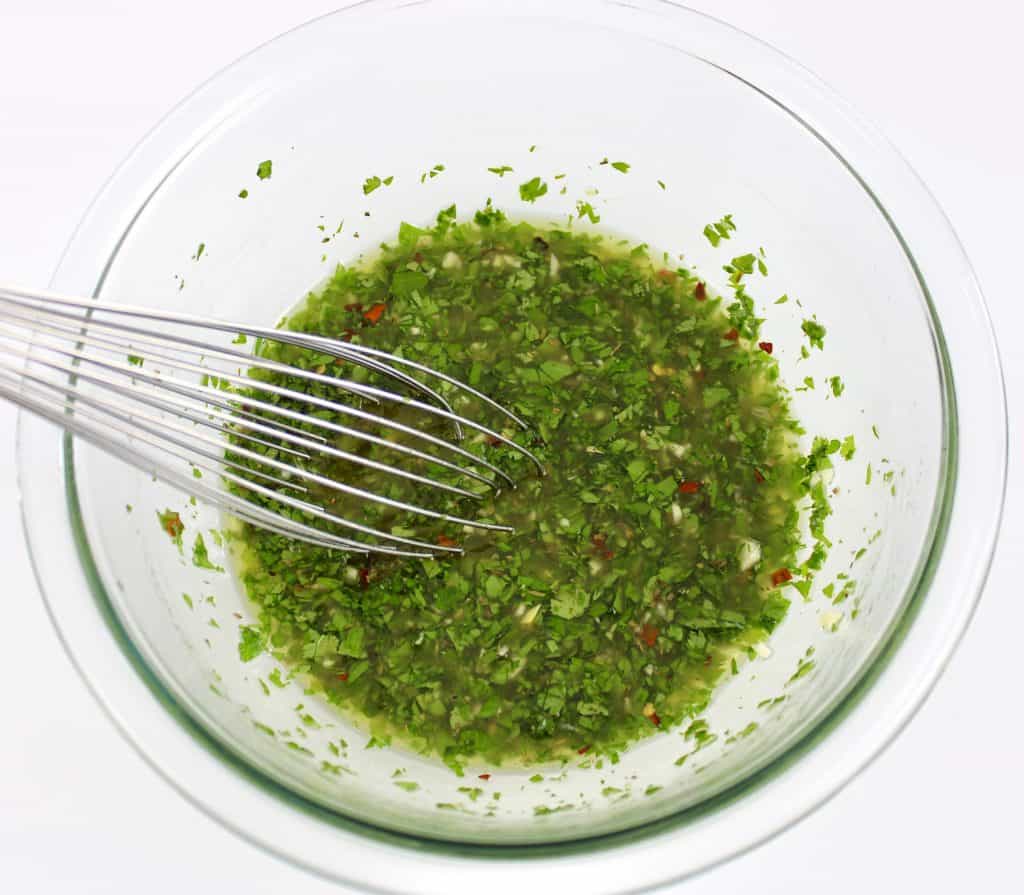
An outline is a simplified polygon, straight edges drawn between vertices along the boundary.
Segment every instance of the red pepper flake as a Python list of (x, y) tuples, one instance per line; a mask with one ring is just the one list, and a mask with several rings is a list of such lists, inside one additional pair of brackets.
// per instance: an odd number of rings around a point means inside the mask
[(491, 773), (483, 773), (478, 775), (478, 779), (480, 779), (484, 781), (488, 781), (491, 777)]
[(505, 443), (501, 439), (493, 435), (489, 435), (485, 437), (485, 441), (489, 446), (496, 447), (501, 445)]
[(673, 282), (678, 278), (678, 274), (674, 271), (667, 269), (661, 269), (656, 274), (657, 279), (663, 282)]
[[(342, 335), (341, 339), (346, 342), (350, 342), (355, 335), (355, 331), (349, 328), (342, 329)], [(336, 362), (341, 362), (342, 359), (338, 358)]]
[(735, 342), (738, 341), (739, 335), (737, 328), (732, 328), (726, 332), (723, 337), (726, 340)]
[(758, 346), (761, 350), (770, 355), (773, 353), (773, 343), (766, 341), (762, 341), (758, 343)]
[(657, 641), (658, 636), (660, 632), (658, 628), (652, 625), (646, 623), (642, 625), (640, 632), (640, 639), (649, 647), (654, 647)]
[(177, 512), (171, 512), (169, 513), (161, 514), (161, 518), (162, 526), (172, 539), (176, 539), (180, 537), (185, 528)]
[(423, 254), (418, 251), (414, 253), (413, 258), (414, 262), (418, 264), (422, 263), (423, 259)]
[(364, 318), (372, 324), (376, 324), (380, 319), (386, 309), (386, 304), (378, 303), (372, 306), (363, 314)]
[(703, 666), (708, 667), (712, 664), (713, 658), (712, 654), (707, 654), (704, 660)]
[(342, 682), (346, 682), (348, 680), (349, 676), (347, 672), (340, 672), (337, 676)]
[(595, 554), (601, 558), (607, 560), (614, 558), (614, 552), (607, 547), (606, 536), (600, 533), (596, 533), (591, 536), (591, 542), (595, 550)]
[(661, 719), (657, 712), (652, 712), (648, 717), (652, 724), (656, 726), (661, 726)]
[(577, 751), (579, 755), (583, 755), (587, 753), (590, 749), (590, 745), (586, 745), (579, 748)]
[(352, 303), (344, 305), (344, 309), (347, 311), (362, 312), (364, 307), (362, 303)]
[(754, 475), (755, 481), (759, 484), (764, 483), (765, 479), (764, 475), (757, 469), (755, 467), (754, 471)]
[(443, 534), (439, 534), (436, 539), (439, 546), (446, 547), (453, 547), (457, 546), (457, 542), (453, 539)]
[(792, 573), (786, 568), (781, 568), (771, 573), (771, 581), (773, 586), (777, 587), (793, 579)]
[(363, 589), (368, 588), (369, 584), (370, 569), (367, 567), (363, 567), (358, 570), (359, 585)]
[(702, 482), (686, 480), (679, 484), (678, 489), (679, 492), (685, 494), (693, 494), (698, 492), (702, 486)]
[(701, 281), (696, 284), (695, 291), (695, 299), (698, 301), (705, 301), (707, 297), (705, 282)]

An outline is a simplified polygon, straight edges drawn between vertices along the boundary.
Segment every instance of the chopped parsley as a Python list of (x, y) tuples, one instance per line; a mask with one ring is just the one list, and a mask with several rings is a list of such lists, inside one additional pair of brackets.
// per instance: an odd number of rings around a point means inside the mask
[(805, 319), (802, 323), (801, 328), (803, 332), (807, 337), (812, 348), (816, 348), (822, 350), (824, 346), (824, 338), (826, 334), (826, 328), (814, 319)]
[(200, 568), (218, 572), (224, 572), (223, 567), (215, 564), (209, 559), (208, 552), (202, 533), (197, 533), (193, 547), (192, 558), (193, 565)]
[(382, 178), (376, 175), (373, 175), (366, 178), (362, 186), (363, 195), (368, 195), (383, 186), (388, 186), (392, 184), (394, 180), (394, 176), (392, 175)]
[(596, 224), (600, 222), (600, 215), (597, 214), (591, 203), (581, 200), (577, 202), (577, 218), (587, 217), (591, 223)]
[(614, 169), (622, 173), (628, 173), (631, 167), (629, 163), (622, 161), (609, 162), (609, 160), (606, 156), (600, 163), (602, 165), (609, 165)]
[[(853, 440), (817, 439), (806, 458), (795, 449), (802, 429), (792, 415), (773, 355), (755, 342), (761, 322), (741, 279), (758, 269), (756, 255), (733, 258), (733, 297), (717, 297), (685, 269), (667, 271), (641, 247), (593, 234), (513, 222), (489, 202), (467, 223), (458, 222), (454, 205), (440, 213), (433, 228), (403, 224), (396, 240), (363, 266), (339, 267), (330, 281), (287, 318), (288, 328), (339, 336), (386, 351), (400, 344), (408, 356), (467, 382), (513, 408), (532, 423), (529, 439), (550, 473), (537, 478), (518, 454), (485, 440), (471, 446), (517, 479), (518, 488), (485, 499), (477, 512), (514, 526), (514, 534), (436, 531), (441, 544), (457, 536), (467, 551), (460, 557), (409, 561), (346, 556), (245, 525), (239, 539), (241, 582), (259, 610), (259, 622), (240, 629), (239, 656), (253, 658), (265, 649), (330, 703), (374, 719), (369, 748), (386, 745), (392, 736), (440, 757), (460, 775), (462, 763), (477, 756), (496, 766), (511, 758), (545, 761), (589, 752), (612, 756), (631, 742), (693, 719), (703, 712), (718, 681), (735, 666), (730, 657), (767, 637), (787, 614), (789, 586), (803, 593), (827, 549), (828, 494), (818, 473)], [(347, 469), (344, 477), (399, 500), (410, 498), (409, 483), (366, 468)], [(296, 347), (260, 343), (256, 349), (268, 357), (316, 369), (324, 359)], [(362, 504), (362, 522), (406, 532), (389, 507)], [(810, 504), (811, 558), (799, 563), (801, 503)], [(716, 739), (703, 722), (691, 722), (686, 735), (698, 750)], [(328, 385), (274, 374), (291, 387), (327, 396)], [(546, 194), (548, 186), (538, 177), (519, 186), (525, 202)], [(437, 492), (435, 510), (465, 512), (458, 497)], [(320, 458), (318, 472), (339, 477), (342, 461)], [(714, 232), (719, 240), (735, 229), (728, 215)], [(213, 568), (198, 534), (194, 555)], [(591, 205), (580, 202), (577, 213), (596, 223)], [(539, 806), (539, 814), (571, 808)], [(276, 669), (269, 683), (285, 685)]]
[(259, 163), (256, 172), (257, 177), (261, 180), (268, 180), (272, 175), (272, 160), (266, 160)]
[[(445, 165), (441, 164), (437, 164), (421, 175), (420, 179), (420, 183), (423, 183), (427, 180), (436, 178), (441, 173), (445, 171)], [(386, 185), (390, 183), (390, 179), (386, 179), (385, 182)]]
[(718, 221), (705, 226), (703, 233), (713, 247), (717, 247), (724, 238), (726, 240), (731, 238), (731, 234), (737, 229), (732, 219), (732, 215), (727, 214)]
[(168, 509), (157, 515), (161, 527), (171, 538), (173, 542), (178, 548), (179, 552), (183, 550), (182, 537), (185, 527), (178, 512)]
[(548, 192), (548, 185), (539, 176), (523, 183), (519, 187), (519, 193), (522, 200), (530, 203), (534, 202)]
[(240, 638), (238, 646), (238, 650), (239, 656), (242, 662), (249, 662), (264, 651), (264, 637), (261, 631), (258, 627), (250, 626), (242, 626), (240, 629)]

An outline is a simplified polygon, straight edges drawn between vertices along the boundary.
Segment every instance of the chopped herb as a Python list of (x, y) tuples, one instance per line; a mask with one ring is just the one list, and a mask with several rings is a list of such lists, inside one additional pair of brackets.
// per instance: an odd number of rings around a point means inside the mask
[(810, 673), (815, 666), (815, 661), (811, 660), (801, 659), (798, 664), (797, 669), (787, 682), (787, 686), (795, 682)]
[(812, 348), (823, 349), (824, 345), (823, 341), (826, 334), (826, 328), (813, 319), (805, 319), (801, 325), (802, 330), (807, 337)]
[(257, 177), (261, 180), (269, 179), (272, 175), (272, 160), (266, 160), (259, 163), (256, 172)]
[(178, 512), (168, 509), (163, 512), (157, 514), (161, 527), (171, 538), (180, 551), (182, 550), (182, 537), (185, 527)]
[(238, 646), (238, 650), (239, 656), (242, 662), (249, 662), (264, 651), (264, 637), (259, 628), (252, 626), (242, 626), (239, 630), (240, 638)]
[(193, 547), (192, 560), (193, 565), (199, 568), (220, 572), (224, 571), (223, 567), (215, 564), (210, 561), (206, 545), (201, 532), (196, 534), (195, 542)]
[(704, 228), (703, 233), (713, 247), (717, 247), (722, 240), (731, 238), (731, 234), (736, 228), (731, 215), (725, 215), (719, 221), (709, 224)]
[(544, 805), (535, 806), (533, 810), (535, 816), (541, 816), (553, 814), (573, 809), (572, 805), (564, 804), (552, 808), (552, 807)]
[(591, 223), (595, 224), (599, 223), (601, 218), (595, 211), (591, 203), (580, 200), (577, 203), (577, 217), (582, 219), (585, 215), (589, 219)]
[(373, 175), (366, 178), (362, 186), (363, 195), (369, 195), (382, 186), (390, 183), (394, 177), (383, 179), (376, 175)]
[(506, 173), (513, 173), (513, 167), (506, 165), (500, 165), (502, 166), (490, 167), (486, 170), (503, 178)]
[[(462, 223), (451, 206), (428, 228), (403, 223), (395, 240), (366, 262), (338, 268), (328, 283), (288, 316), (289, 329), (357, 339), (368, 348), (402, 351), (491, 395), (509, 391), (533, 430), (525, 435), (548, 469), (544, 478), (531, 475), (522, 457), (499, 438), (469, 436), (464, 444), (518, 481), (490, 504), (487, 516), (515, 528), (508, 536), (408, 526), (387, 507), (360, 504), (361, 520), (396, 533), (464, 547), (465, 554), (432, 561), (345, 556), (246, 526), (234, 542), (244, 552), (245, 589), (260, 614), (253, 636), (309, 690), (340, 709), (373, 717), (372, 749), (392, 735), (435, 753), (460, 777), (469, 759), (494, 765), (513, 756), (522, 761), (612, 761), (631, 741), (687, 724), (704, 711), (719, 680), (740, 668), (734, 657), (766, 637), (786, 617), (791, 591), (803, 594), (825, 553), (828, 495), (818, 476), (844, 443), (823, 438), (805, 458), (792, 447), (802, 431), (790, 410), (775, 356), (757, 340), (761, 320), (741, 281), (759, 268), (757, 254), (732, 260), (734, 301), (724, 303), (690, 272), (652, 254), (646, 246), (620, 243), (588, 228), (539, 227), (507, 217), (490, 202)], [(403, 479), (345, 467), (347, 479), (401, 501), (413, 495)], [(287, 346), (259, 343), (259, 355), (316, 370), (325, 358)], [(336, 393), (328, 384), (273, 372), (272, 380), (323, 398)], [(813, 558), (801, 561), (800, 503), (809, 500)], [(432, 506), (442, 513), (468, 513), (458, 496), (438, 492)], [(736, 538), (759, 544), (755, 565), (742, 568)], [(538, 177), (521, 185), (524, 202), (546, 194), (547, 185)], [(317, 457), (310, 470), (337, 477), (341, 461)], [(703, 749), (716, 735), (690, 723), (689, 740)], [(337, 501), (334, 511), (344, 511), (346, 496), (314, 489), (310, 499)], [(459, 413), (481, 415), (469, 398)], [(267, 678), (272, 688), (286, 685), (276, 672)], [(381, 411), (405, 419), (402, 406)], [(574, 211), (591, 220), (584, 200)]]
[(548, 185), (539, 177), (535, 177), (519, 186), (519, 193), (522, 200), (530, 203), (534, 202), (548, 192)]

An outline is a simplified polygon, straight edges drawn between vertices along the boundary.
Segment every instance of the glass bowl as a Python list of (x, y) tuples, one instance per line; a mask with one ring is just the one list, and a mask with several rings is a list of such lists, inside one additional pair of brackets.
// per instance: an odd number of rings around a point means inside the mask
[[(786, 381), (814, 377), (819, 387), (794, 393), (794, 408), (809, 432), (857, 439), (856, 458), (837, 465), (831, 558), (806, 601), (799, 599), (762, 654), (718, 690), (705, 719), (717, 739), (698, 751), (683, 729), (660, 733), (626, 751), (617, 764), (583, 755), (563, 769), (493, 769), (487, 784), (400, 748), (367, 748), (367, 736), (292, 685), (267, 685), (273, 660), (238, 661), (238, 626), (253, 615), (231, 576), (196, 568), (171, 547), (154, 513), (178, 508), (190, 529), (220, 527), (215, 511), (28, 416), (20, 421), (19, 458), (26, 533), (47, 605), (72, 659), (112, 719), (153, 766), (196, 805), (254, 843), (312, 871), (377, 892), (477, 892), (498, 874), (541, 891), (633, 892), (707, 868), (785, 828), (833, 794), (893, 738), (933, 686), (970, 618), (987, 570), (1000, 518), (1006, 453), (1005, 411), (997, 353), (981, 296), (957, 239), (929, 194), (897, 154), (822, 84), (771, 48), (706, 16), (663, 2), (518, 2), (511, 7), (460, 0), (409, 3), (378, 0), (335, 13), (280, 37), (220, 73), (179, 106), (139, 145), (95, 200), (51, 284), (58, 291), (270, 323), (333, 268), (394, 235), (401, 220), (422, 224), (454, 201), (464, 217), (490, 197), (509, 213), (562, 221), (586, 195), (611, 229), (677, 254), (715, 284), (730, 257), (764, 247), (771, 273), (755, 285)], [(800, 322), (813, 313), (828, 329), (825, 350), (802, 360)], [(527, 207), (516, 186), (535, 175), (566, 187)], [(713, 248), (701, 229), (728, 212), (739, 226), (731, 240)], [(821, 588), (844, 573), (857, 584), (838, 606)], [(394, 184), (365, 196), (361, 184), (367, 176), (395, 176)], [(824, 387), (833, 374), (846, 382), (841, 398)], [(257, 164), (272, 159), (272, 178), (256, 178)], [(500, 164), (515, 170), (501, 179), (486, 169)], [(627, 160), (628, 174), (600, 161)]]

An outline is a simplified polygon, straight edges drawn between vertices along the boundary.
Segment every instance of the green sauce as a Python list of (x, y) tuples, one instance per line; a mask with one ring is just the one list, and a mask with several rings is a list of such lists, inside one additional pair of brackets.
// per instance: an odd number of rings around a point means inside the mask
[[(362, 266), (340, 268), (284, 325), (396, 351), (471, 384), (529, 420), (535, 432), (506, 434), (527, 439), (549, 472), (543, 479), (509, 447), (470, 436), (467, 445), (511, 473), (519, 485), (479, 504), (441, 497), (434, 506), (515, 526), (514, 535), (436, 531), (431, 537), (459, 539), (466, 554), (438, 560), (367, 559), (309, 546), (245, 525), (238, 536), (240, 574), (272, 651), (326, 699), (367, 722), (377, 738), (391, 736), (457, 766), (463, 761), (538, 762), (584, 751), (610, 752), (702, 712), (716, 683), (784, 617), (789, 601), (779, 593), (798, 564), (800, 500), (808, 491), (806, 462), (796, 449), (798, 434), (769, 344), (759, 343), (748, 297), (726, 305), (685, 269), (666, 270), (642, 247), (591, 234), (511, 222), (489, 205), (472, 223), (456, 224), (454, 208), (443, 211), (430, 231), (403, 225), (396, 243)], [(326, 475), (422, 502), (424, 494), (360, 467), (334, 462), (315, 466)], [(274, 345), (259, 350), (299, 366), (363, 375), (310, 352)], [(409, 519), (355, 503), (345, 512), (405, 534)], [(473, 418), (482, 410), (463, 401), (455, 409)]]

